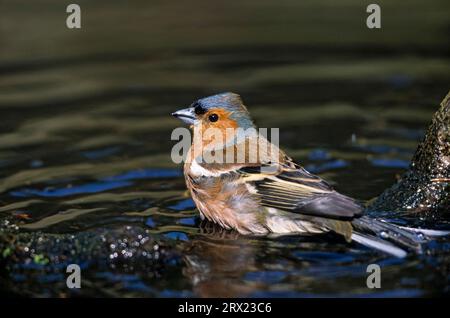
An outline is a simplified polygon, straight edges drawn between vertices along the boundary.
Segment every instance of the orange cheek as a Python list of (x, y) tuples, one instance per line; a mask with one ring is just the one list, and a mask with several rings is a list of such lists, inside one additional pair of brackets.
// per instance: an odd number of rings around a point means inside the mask
[[(212, 142), (215, 143), (223, 142), (227, 139), (234, 137), (235, 132), (231, 133), (230, 131), (227, 131), (227, 129), (237, 129), (238, 125), (236, 121), (230, 118), (229, 117), (230, 113), (222, 110), (212, 110), (205, 114), (204, 122), (202, 128), (203, 138), (203, 142), (208, 144)], [(210, 114), (217, 114), (219, 118), (217, 122), (210, 122), (208, 118)], [(220, 132), (220, 134), (213, 133), (205, 133), (207, 129), (218, 129)], [(218, 136), (219, 134), (220, 138), (217, 138)]]
[(225, 135), (227, 129), (236, 129), (238, 126), (236, 122), (236, 121), (233, 120), (228, 118), (225, 118), (221, 120), (220, 119), (216, 122), (212, 123), (210, 123), (210, 127), (212, 127), (218, 129)]

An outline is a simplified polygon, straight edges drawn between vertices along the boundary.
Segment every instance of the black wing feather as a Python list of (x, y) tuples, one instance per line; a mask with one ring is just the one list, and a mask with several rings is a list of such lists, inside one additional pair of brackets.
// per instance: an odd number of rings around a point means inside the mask
[(252, 184), (255, 188), (257, 193), (260, 197), (262, 205), (300, 214), (314, 216), (337, 219), (352, 219), (362, 214), (362, 207), (352, 199), (335, 191), (330, 185), (320, 178), (310, 173), (298, 165), (291, 161), (286, 164), (278, 166), (278, 169), (274, 169), (275, 173), (271, 174), (264, 174), (263, 166), (257, 167), (245, 167), (239, 170), (239, 172), (248, 176), (248, 182)]

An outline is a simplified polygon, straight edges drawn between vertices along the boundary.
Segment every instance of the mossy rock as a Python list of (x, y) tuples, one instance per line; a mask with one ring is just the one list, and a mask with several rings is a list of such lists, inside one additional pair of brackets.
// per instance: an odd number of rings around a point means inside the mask
[(390, 188), (385, 191), (369, 206), (369, 210), (374, 211), (418, 213), (425, 216), (437, 217), (446, 214), (450, 211), (450, 92), (442, 102), (439, 109), (434, 115), (431, 123), (423, 140), (419, 145), (412, 159), (409, 170)]

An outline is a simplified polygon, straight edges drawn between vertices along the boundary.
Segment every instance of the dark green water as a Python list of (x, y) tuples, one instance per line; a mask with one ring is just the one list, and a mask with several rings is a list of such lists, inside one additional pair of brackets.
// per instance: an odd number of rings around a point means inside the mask
[[(338, 5), (331, 1), (297, 2), (245, 1), (239, 5), (223, 1), (166, 2), (130, 1), (128, 7), (119, 1), (98, 2), (78, 1), (82, 9), (82, 30), (65, 29), (65, 6), (55, 1), (2, 1), (0, 16), (0, 293), (30, 296), (265, 296), (396, 296), (407, 297), (439, 295), (449, 291), (449, 240), (438, 241), (430, 245), (430, 254), (398, 260), (331, 236), (307, 238), (257, 239), (223, 231), (200, 221), (192, 201), (187, 195), (180, 168), (170, 160), (171, 131), (181, 124), (168, 115), (198, 98), (224, 91), (239, 92), (260, 127), (280, 127), (280, 146), (307, 169), (330, 181), (339, 191), (368, 203), (404, 173), (413, 153), (441, 99), (448, 93), (450, 76), (449, 37), (449, 1), (379, 2), (383, 10), (383, 30), (369, 30), (364, 26), (366, 2), (346, 1)], [(65, 267), (72, 262), (82, 267), (82, 289), (67, 290)], [(366, 266), (372, 262), (382, 266), (382, 289), (366, 288)], [(419, 216), (395, 217), (396, 222), (427, 222)], [(447, 217), (434, 227), (449, 228)]]

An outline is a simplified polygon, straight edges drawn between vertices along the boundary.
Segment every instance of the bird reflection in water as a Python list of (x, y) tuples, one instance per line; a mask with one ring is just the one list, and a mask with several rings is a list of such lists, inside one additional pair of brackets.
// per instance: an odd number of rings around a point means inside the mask
[(200, 225), (200, 235), (192, 240), (188, 246), (184, 258), (186, 266), (183, 270), (183, 274), (190, 279), (196, 296), (205, 297), (236, 297), (245, 296), (256, 290), (260, 284), (256, 282), (246, 282), (243, 278), (248, 271), (256, 268), (256, 264), (255, 256), (259, 247), (252, 238), (245, 237), (234, 231), (226, 230), (208, 221), (203, 221)]

